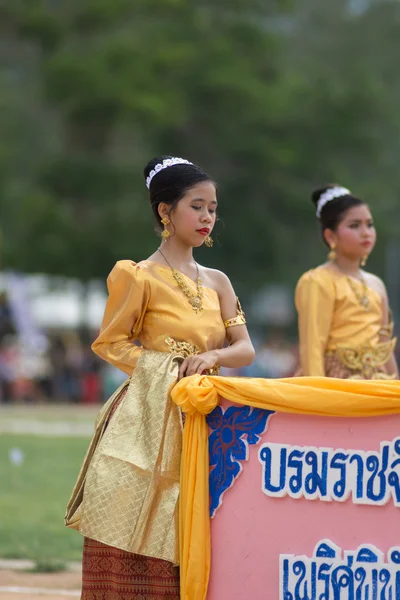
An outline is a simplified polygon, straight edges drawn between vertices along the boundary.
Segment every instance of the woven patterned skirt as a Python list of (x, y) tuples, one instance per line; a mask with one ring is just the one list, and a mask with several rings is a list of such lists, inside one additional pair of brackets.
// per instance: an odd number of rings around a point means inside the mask
[(179, 585), (179, 568), (164, 560), (147, 557), (123, 551), (84, 537), (82, 572), (82, 591), (81, 600), (179, 600), (180, 596)]
[(363, 370), (351, 369), (345, 365), (343, 363), (337, 356), (331, 355), (326, 355), (324, 364), (325, 368), (325, 376), (330, 377), (344, 379), (390, 379), (385, 373), (384, 367), (377, 367), (369, 377)]

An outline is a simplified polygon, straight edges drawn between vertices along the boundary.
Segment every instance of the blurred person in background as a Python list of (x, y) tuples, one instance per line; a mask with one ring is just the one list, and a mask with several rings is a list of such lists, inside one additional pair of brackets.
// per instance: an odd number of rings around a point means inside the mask
[(50, 337), (49, 356), (53, 375), (52, 382), (52, 397), (58, 402), (66, 402), (68, 399), (68, 395), (65, 370), (66, 356), (66, 350), (64, 342), (61, 335), (54, 335)]
[(85, 364), (85, 356), (84, 347), (77, 332), (73, 331), (67, 331), (50, 337), (49, 359), (51, 364), (52, 374), (52, 390), (53, 398), (58, 402), (71, 402), (76, 403), (81, 401), (85, 401), (83, 391), (85, 372), (84, 368)]
[(15, 373), (16, 369), (15, 364), (14, 339), (15, 329), (6, 292), (1, 292), (0, 295), (0, 401), (5, 403), (10, 402), (13, 398), (13, 382), (16, 378)]
[(109, 398), (113, 393), (123, 382), (126, 378), (126, 374), (122, 371), (114, 367), (110, 364), (106, 364), (101, 368), (100, 372), (102, 387), (102, 393), (104, 398)]
[[(237, 368), (252, 363), (254, 352), (247, 330), (245, 318), (228, 277), (220, 272), (200, 265), (193, 259), (193, 248), (212, 244), (211, 235), (216, 219), (217, 203), (215, 182), (200, 168), (184, 159), (162, 156), (149, 161), (144, 173), (157, 226), (162, 236), (162, 243), (156, 252), (147, 259), (136, 263), (130, 260), (118, 261), (107, 279), (109, 295), (99, 336), (93, 344), (93, 350), (107, 362), (135, 378), (135, 367), (143, 351), (154, 350), (160, 353), (183, 353), (179, 371), (179, 378), (198, 373), (216, 373), (220, 367)], [(179, 570), (173, 563), (159, 558), (160, 547), (151, 556), (130, 553), (121, 541), (108, 545), (97, 539), (84, 538), (82, 600), (112, 600), (116, 598), (149, 600), (180, 599)], [(116, 523), (123, 523), (125, 537), (132, 538), (134, 530), (141, 524), (131, 522), (128, 515), (117, 511), (113, 514), (107, 514), (102, 525), (109, 541)], [(108, 480), (115, 483), (115, 498), (126, 497), (141, 505), (137, 495), (140, 491), (115, 478), (111, 468)], [(127, 387), (111, 399), (109, 415), (104, 436), (112, 419), (113, 429), (121, 411), (116, 410), (119, 405), (123, 408)], [(92, 515), (85, 514), (86, 521), (96, 517), (104, 489), (91, 490), (93, 502), (97, 507)], [(175, 505), (171, 503), (163, 518), (169, 528), (175, 517)], [(109, 453), (115, 443), (110, 426), (107, 447)], [(88, 490), (84, 490), (83, 495), (86, 511), (90, 511), (87, 498)], [(85, 463), (89, 479), (94, 463)], [(132, 528), (132, 535), (126, 536), (126, 528)], [(160, 416), (152, 426), (159, 427)], [(74, 494), (68, 506), (74, 505)], [(134, 343), (139, 339), (141, 348)], [(223, 347), (227, 339), (229, 346)]]
[(313, 192), (312, 198), (321, 227), (324, 242), (329, 248), (328, 262), (305, 273), (298, 282), (295, 299), (298, 315), (301, 374), (305, 376), (323, 376), (347, 379), (398, 379), (398, 370), (394, 355), (396, 341), (393, 337), (393, 325), (385, 285), (377, 276), (364, 270), (367, 260), (375, 245), (376, 233), (370, 209), (366, 203), (352, 194), (348, 189), (337, 185), (328, 185)]
[(65, 360), (64, 370), (65, 374), (65, 387), (68, 401), (76, 403), (82, 399), (83, 395), (82, 390), (84, 378), (84, 351), (80, 337), (78, 333), (74, 331), (69, 331), (64, 334)]
[(12, 335), (7, 335), (1, 338), (0, 353), (0, 362), (1, 402), (8, 403), (16, 400), (16, 394), (17, 368), (18, 357), (16, 337)]
[[(81, 378), (80, 382), (81, 386), (81, 398), (83, 403), (88, 404), (94, 404), (103, 400), (103, 386), (102, 371), (104, 370), (103, 366), (97, 358), (91, 351), (90, 348), (85, 348), (81, 369)], [(118, 383), (110, 392), (110, 396), (114, 390), (118, 387)]]

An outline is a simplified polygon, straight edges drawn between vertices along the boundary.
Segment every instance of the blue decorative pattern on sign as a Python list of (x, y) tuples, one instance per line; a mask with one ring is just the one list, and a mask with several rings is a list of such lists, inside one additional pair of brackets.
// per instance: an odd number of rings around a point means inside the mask
[(210, 486), (210, 514), (212, 518), (222, 503), (223, 494), (232, 486), (242, 470), (241, 461), (248, 459), (248, 445), (257, 444), (260, 440), (260, 436), (266, 431), (269, 418), (275, 411), (271, 411), (243, 406), (232, 406), (225, 410), (218, 405), (207, 417), (208, 426), (213, 430), (209, 438), (210, 472), (209, 482)]

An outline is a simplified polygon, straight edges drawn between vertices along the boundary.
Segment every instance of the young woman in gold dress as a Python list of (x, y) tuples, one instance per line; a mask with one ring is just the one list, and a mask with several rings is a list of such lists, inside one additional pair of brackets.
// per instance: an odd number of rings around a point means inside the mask
[[(183, 357), (179, 369), (179, 378), (202, 372), (215, 373), (221, 366), (235, 368), (251, 364), (254, 356), (254, 350), (248, 335), (244, 317), (229, 279), (224, 273), (199, 265), (193, 257), (193, 248), (212, 244), (211, 234), (216, 220), (217, 205), (216, 186), (213, 180), (199, 167), (183, 159), (164, 156), (149, 161), (144, 173), (157, 226), (162, 236), (162, 244), (149, 258), (136, 263), (130, 260), (118, 261), (107, 279), (109, 296), (100, 333), (93, 345), (93, 351), (135, 379), (135, 368), (143, 351), (156, 351), (160, 353), (181, 352)], [(151, 556), (126, 551), (123, 544), (106, 544), (100, 539), (84, 538), (82, 600), (179, 600), (179, 569), (171, 562), (158, 558), (161, 547)], [(116, 409), (124, 400), (125, 389), (114, 402), (106, 428), (121, 413)], [(115, 495), (126, 496), (130, 492), (119, 479), (115, 484)], [(109, 527), (120, 527), (119, 515), (109, 514)]]
[(330, 185), (314, 191), (312, 198), (321, 227), (324, 241), (330, 249), (328, 262), (303, 274), (298, 283), (295, 298), (298, 313), (301, 374), (305, 376), (323, 376), (350, 379), (379, 379), (398, 378), (398, 371), (394, 355), (395, 341), (386, 288), (381, 279), (363, 269), (376, 241), (376, 233), (370, 209), (366, 203), (352, 194), (349, 190), (337, 185)]

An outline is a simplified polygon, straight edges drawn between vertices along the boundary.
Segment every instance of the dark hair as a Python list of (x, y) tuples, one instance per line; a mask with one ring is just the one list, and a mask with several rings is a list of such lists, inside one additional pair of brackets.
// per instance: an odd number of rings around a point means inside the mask
[[(326, 228), (335, 231), (342, 220), (347, 210), (356, 206), (365, 205), (365, 201), (361, 200), (350, 193), (334, 199), (326, 203), (322, 209), (319, 219), (321, 224), (322, 234)], [(337, 184), (329, 184), (316, 190), (311, 194), (312, 201), (317, 209), (319, 199), (323, 193), (332, 188), (341, 186)]]
[[(175, 165), (162, 169), (154, 175), (150, 183), (149, 193), (151, 206), (154, 214), (158, 229), (161, 229), (161, 219), (158, 212), (158, 204), (163, 203), (171, 206), (171, 209), (175, 208), (178, 203), (189, 189), (202, 182), (210, 181), (216, 185), (213, 179), (197, 165), (184, 163)], [(144, 169), (144, 176), (146, 180), (152, 170), (164, 160), (174, 158), (171, 156), (165, 155), (156, 157), (149, 161)]]

